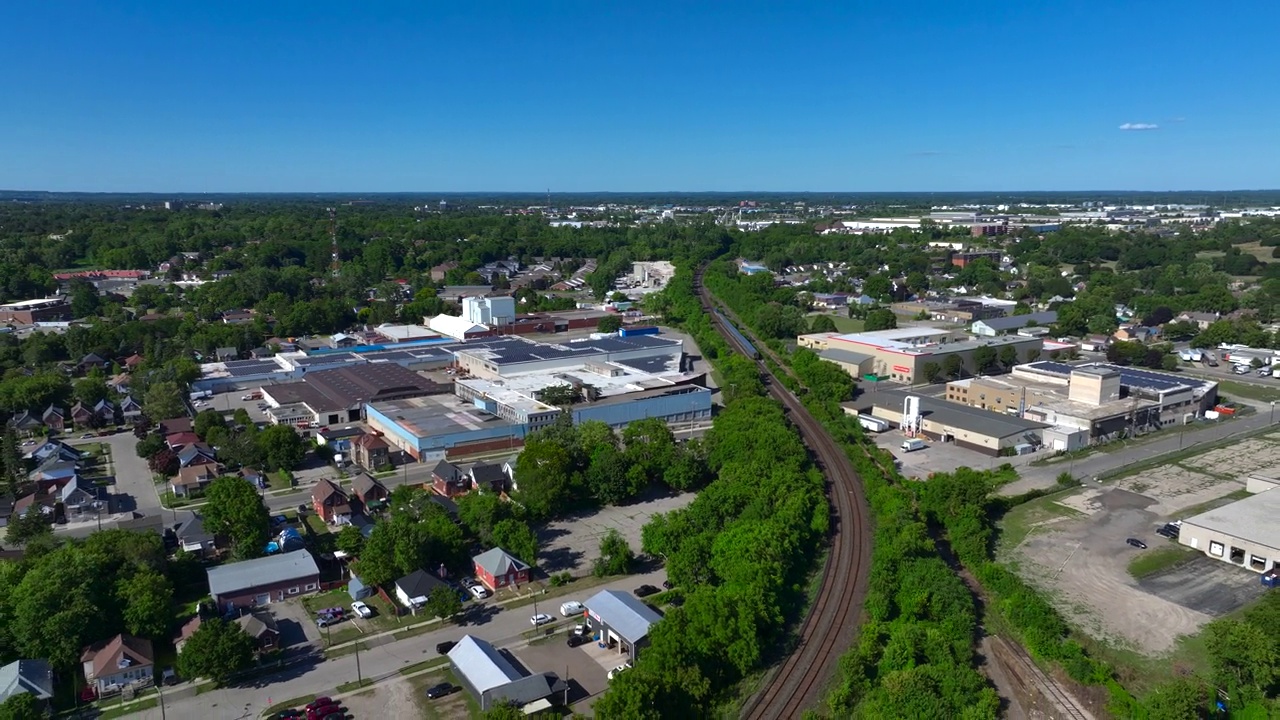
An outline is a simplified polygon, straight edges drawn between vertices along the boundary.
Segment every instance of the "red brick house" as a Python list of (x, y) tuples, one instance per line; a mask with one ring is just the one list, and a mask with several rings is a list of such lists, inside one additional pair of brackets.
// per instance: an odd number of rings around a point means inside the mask
[(353, 493), (359, 500), (366, 510), (372, 506), (376, 506), (386, 503), (390, 493), (383, 484), (368, 474), (361, 474), (354, 479), (352, 486)]
[(312, 504), (316, 514), (328, 524), (336, 524), (348, 522), (351, 516), (351, 508), (348, 496), (336, 483), (328, 479), (324, 479), (316, 484), (312, 494)]
[(447, 497), (454, 497), (463, 495), (471, 490), (471, 478), (449, 462), (442, 460), (432, 469), (432, 489), (436, 494)]
[(493, 548), (473, 558), (474, 569), (476, 578), (493, 592), (499, 588), (528, 583), (530, 571), (529, 566), (500, 548)]

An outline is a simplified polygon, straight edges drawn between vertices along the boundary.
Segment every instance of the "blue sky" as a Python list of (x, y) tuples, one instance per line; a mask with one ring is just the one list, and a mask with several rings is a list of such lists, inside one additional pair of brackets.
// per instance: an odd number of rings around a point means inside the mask
[(1280, 9), (1275, 3), (997, 1), (600, 3), (594, 2), (113, 2), (9, 2), (0, 17), (0, 189), (102, 191), (536, 191), (795, 190), (831, 191), (1280, 188), (1280, 50), (1273, 39)]

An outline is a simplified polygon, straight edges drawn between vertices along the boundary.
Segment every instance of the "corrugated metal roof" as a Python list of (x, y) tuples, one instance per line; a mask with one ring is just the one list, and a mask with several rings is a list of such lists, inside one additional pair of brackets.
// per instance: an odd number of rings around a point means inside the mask
[(589, 611), (595, 615), (602, 621), (616, 634), (631, 643), (636, 643), (647, 635), (652, 624), (661, 620), (661, 616), (638, 599), (627, 593), (614, 590), (604, 590), (591, 597), (585, 604)]
[(306, 549), (238, 562), (211, 568), (207, 571), (211, 595), (216, 596), (227, 595), (263, 585), (318, 576), (319, 570), (314, 559)]
[(449, 660), (465, 678), (468, 684), (478, 692), (482, 693), (523, 677), (489, 642), (465, 634), (448, 653)]

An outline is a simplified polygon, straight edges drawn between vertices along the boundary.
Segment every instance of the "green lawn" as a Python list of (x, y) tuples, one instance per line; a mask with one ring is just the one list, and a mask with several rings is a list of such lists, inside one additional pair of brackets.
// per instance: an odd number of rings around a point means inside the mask
[(1280, 401), (1280, 388), (1258, 385), (1230, 380), (1223, 380), (1219, 382), (1219, 392), (1229, 397), (1246, 398), (1267, 402)]
[(849, 333), (862, 332), (865, 327), (865, 322), (861, 319), (838, 316), (831, 316), (838, 331), (842, 333)]
[(330, 529), (323, 519), (313, 513), (306, 513), (304, 521), (313, 534), (318, 535), (328, 534)]
[(1154, 548), (1139, 554), (1128, 564), (1128, 571), (1136, 580), (1182, 564), (1202, 554), (1189, 548), (1171, 542), (1164, 546)]
[(1012, 508), (998, 521), (999, 536), (998, 543), (1002, 549), (1011, 550), (1021, 544), (1040, 525), (1056, 518), (1075, 518), (1081, 515), (1078, 511), (1060, 504), (1056, 500), (1066, 495), (1065, 492), (1035, 499)]

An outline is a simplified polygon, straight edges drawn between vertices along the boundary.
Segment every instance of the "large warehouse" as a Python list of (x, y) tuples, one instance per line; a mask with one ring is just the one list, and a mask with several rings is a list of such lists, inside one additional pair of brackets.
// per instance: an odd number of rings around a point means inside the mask
[(312, 427), (359, 421), (365, 404), (370, 402), (387, 401), (449, 393), (451, 386), (434, 382), (395, 363), (381, 362), (356, 364), (338, 369), (306, 373), (301, 381), (262, 387), (263, 401), (268, 405), (267, 414), (272, 423)]
[(1233, 503), (1183, 520), (1178, 540), (1182, 544), (1200, 550), (1209, 556), (1262, 574), (1280, 565), (1280, 524), (1275, 521), (1280, 515), (1280, 490), (1270, 489)]
[[(947, 442), (991, 456), (1017, 451), (1021, 448), (1032, 448), (1044, 444), (1044, 432), (1049, 426), (1043, 423), (1023, 419), (1016, 416), (998, 414), (934, 398), (915, 395), (907, 391), (882, 391), (874, 394), (871, 399), (873, 416), (885, 420), (898, 429), (904, 426), (905, 405), (908, 397), (918, 399), (920, 422), (918, 435), (940, 442)], [(842, 406), (848, 414), (856, 415), (860, 411), (855, 403), (846, 403)]]
[(970, 339), (961, 331), (924, 327), (910, 327), (898, 329), (848, 334), (822, 333), (802, 335), (798, 338), (799, 346), (812, 349), (825, 359), (834, 361), (856, 377), (872, 374), (880, 378), (907, 384), (926, 382), (926, 366), (933, 364), (940, 379), (949, 357), (954, 355), (962, 362), (965, 370), (971, 374), (977, 371), (974, 362), (975, 352), (984, 347), (992, 348), (998, 355), (1007, 348), (1013, 348), (1018, 362), (1026, 362), (1038, 357), (1043, 349), (1043, 340), (1035, 337), (1010, 336)]

